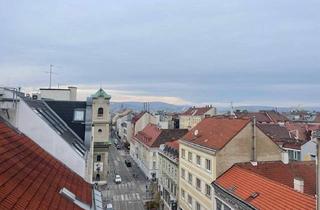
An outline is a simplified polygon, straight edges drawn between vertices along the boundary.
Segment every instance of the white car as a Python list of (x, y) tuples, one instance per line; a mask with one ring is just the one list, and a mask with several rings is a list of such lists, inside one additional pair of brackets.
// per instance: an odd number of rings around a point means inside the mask
[(115, 183), (121, 183), (122, 181), (120, 175), (116, 175), (115, 178)]
[(111, 203), (108, 203), (107, 206), (107, 210), (113, 210), (113, 207)]

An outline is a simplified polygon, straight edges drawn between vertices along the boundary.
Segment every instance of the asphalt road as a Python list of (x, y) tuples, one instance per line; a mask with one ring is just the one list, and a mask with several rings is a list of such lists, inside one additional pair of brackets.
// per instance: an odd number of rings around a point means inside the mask
[[(128, 152), (123, 149), (117, 150), (113, 143), (109, 150), (109, 174), (107, 178), (108, 182), (107, 186), (102, 187), (103, 200), (108, 201), (105, 203), (112, 203), (114, 210), (143, 210), (144, 208), (143, 201), (146, 196), (146, 187), (149, 183), (145, 177), (144, 178), (143, 172), (139, 169), (131, 158)], [(122, 181), (120, 184), (115, 184), (114, 179), (116, 174), (120, 174)], [(124, 162), (126, 159), (130, 160), (132, 164), (132, 167), (127, 167)], [(133, 174), (138, 175), (134, 177)]]

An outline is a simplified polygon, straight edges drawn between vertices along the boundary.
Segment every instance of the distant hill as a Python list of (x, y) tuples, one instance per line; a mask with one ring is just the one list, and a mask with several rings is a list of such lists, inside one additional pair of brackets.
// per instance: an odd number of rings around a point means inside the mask
[[(152, 112), (156, 111), (161, 110), (169, 112), (180, 112), (189, 107), (187, 106), (182, 106), (176, 105), (160, 102), (150, 102), (150, 111)], [(111, 111), (114, 112), (118, 111), (118, 110), (126, 108), (131, 109), (138, 112), (143, 110), (143, 103), (141, 102), (111, 102)]]
[[(185, 110), (191, 106), (192, 105), (176, 105), (160, 102), (150, 102), (150, 111), (152, 112), (156, 111), (161, 110), (169, 112), (181, 112)], [(128, 108), (138, 112), (143, 110), (143, 103), (141, 102), (111, 102), (111, 111), (114, 112), (124, 108)], [(280, 112), (288, 112), (292, 110), (293, 110), (293, 108), (287, 107), (283, 107), (261, 106), (239, 106), (234, 108), (235, 110), (239, 109), (240, 110), (247, 110), (250, 112), (256, 112), (260, 110), (276, 110)], [(228, 113), (226, 112), (230, 111), (230, 107), (217, 107), (217, 110), (219, 114)], [(316, 111), (320, 112), (320, 107), (303, 107), (304, 110), (311, 111)]]

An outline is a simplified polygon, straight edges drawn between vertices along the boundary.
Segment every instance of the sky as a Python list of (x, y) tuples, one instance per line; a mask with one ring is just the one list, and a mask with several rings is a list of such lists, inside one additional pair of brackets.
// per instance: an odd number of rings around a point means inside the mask
[(102, 87), (111, 94), (113, 101), (159, 101), (177, 104), (213, 104), (226, 105), (232, 101), (235, 105), (310, 106), (320, 106), (319, 92), (320, 88), (320, 0), (303, 1), (299, 0), (230, 0), (226, 1), (206, 0), (134, 0), (109, 1), (105, 0), (54, 0), (0, 0), (0, 86), (22, 87), (26, 91), (33, 91), (41, 87), (48, 87), (49, 79), (49, 65), (53, 64), (53, 87), (73, 85), (79, 86), (79, 95), (81, 99)]

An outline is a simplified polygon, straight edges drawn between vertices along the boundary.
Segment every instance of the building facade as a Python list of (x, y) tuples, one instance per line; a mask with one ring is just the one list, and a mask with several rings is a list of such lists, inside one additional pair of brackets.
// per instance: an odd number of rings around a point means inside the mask
[(199, 107), (192, 107), (180, 115), (180, 117), (179, 121), (180, 125), (179, 124), (180, 129), (190, 129), (194, 127), (196, 125), (202, 120), (206, 117), (208, 117), (216, 115), (216, 108), (210, 105), (211, 106)]
[(215, 209), (213, 198), (213, 192), (211, 184), (215, 179), (229, 168), (235, 163), (240, 162), (268, 160), (280, 160), (287, 154), (277, 145), (271, 139), (258, 129), (250, 119), (241, 119), (217, 118), (213, 117), (211, 118), (206, 118), (191, 130), (180, 140), (179, 159), (179, 171), (180, 175), (179, 182), (179, 207), (184, 210), (191, 209), (201, 210), (208, 209)]
[(177, 210), (178, 204), (178, 199), (179, 169), (178, 160), (179, 156), (178, 151), (179, 153), (179, 144), (177, 139), (176, 141), (168, 142), (163, 145), (161, 145), (158, 153), (159, 163), (159, 186), (161, 197), (162, 202), (160, 206), (162, 210)]

